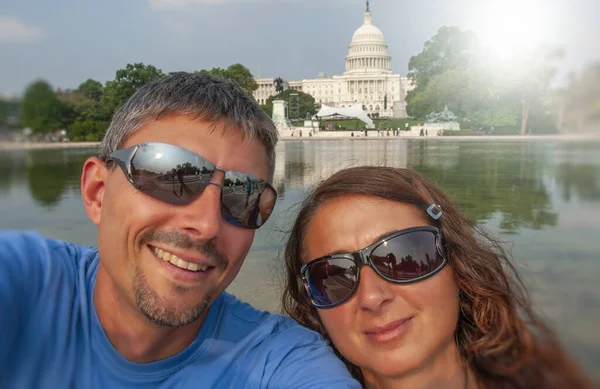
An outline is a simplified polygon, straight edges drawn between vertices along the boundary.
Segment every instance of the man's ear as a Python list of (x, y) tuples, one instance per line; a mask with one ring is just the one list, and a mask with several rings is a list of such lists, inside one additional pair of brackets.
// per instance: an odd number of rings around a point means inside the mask
[(89, 218), (94, 224), (99, 225), (101, 218), (101, 212), (107, 179), (109, 171), (106, 166), (106, 163), (96, 157), (89, 157), (86, 161), (83, 167), (81, 179), (81, 192), (84, 205)]

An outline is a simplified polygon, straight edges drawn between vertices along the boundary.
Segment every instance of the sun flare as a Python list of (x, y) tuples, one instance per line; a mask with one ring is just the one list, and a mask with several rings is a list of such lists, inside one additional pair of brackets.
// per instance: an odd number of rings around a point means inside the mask
[(482, 29), (480, 36), (483, 44), (496, 55), (505, 58), (514, 56), (541, 43), (543, 39), (544, 18), (543, 13), (543, 4), (536, 0), (488, 0), (482, 15)]

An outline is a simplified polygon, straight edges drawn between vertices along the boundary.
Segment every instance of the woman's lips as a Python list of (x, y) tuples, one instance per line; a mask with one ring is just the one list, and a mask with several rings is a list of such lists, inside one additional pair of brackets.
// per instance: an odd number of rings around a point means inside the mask
[(382, 326), (374, 327), (363, 332), (372, 341), (381, 343), (390, 341), (399, 337), (405, 333), (411, 325), (412, 321), (412, 316), (391, 322)]

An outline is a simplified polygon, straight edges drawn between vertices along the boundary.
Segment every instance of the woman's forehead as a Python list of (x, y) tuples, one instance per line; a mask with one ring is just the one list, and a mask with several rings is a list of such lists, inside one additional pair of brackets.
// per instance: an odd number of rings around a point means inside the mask
[(304, 249), (308, 260), (334, 252), (344, 251), (349, 252), (358, 250), (371, 244), (382, 236), (388, 233), (412, 227), (428, 225), (421, 211), (413, 205), (374, 197), (359, 195), (352, 195), (329, 200), (318, 208), (307, 226), (304, 242)]

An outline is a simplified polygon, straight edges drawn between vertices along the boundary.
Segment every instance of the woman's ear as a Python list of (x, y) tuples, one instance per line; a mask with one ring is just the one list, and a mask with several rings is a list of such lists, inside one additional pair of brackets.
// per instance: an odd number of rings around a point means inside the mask
[(86, 160), (83, 167), (81, 179), (81, 192), (84, 205), (89, 218), (94, 224), (99, 225), (101, 218), (101, 212), (105, 190), (106, 182), (109, 173), (105, 162), (96, 157), (91, 157)]

